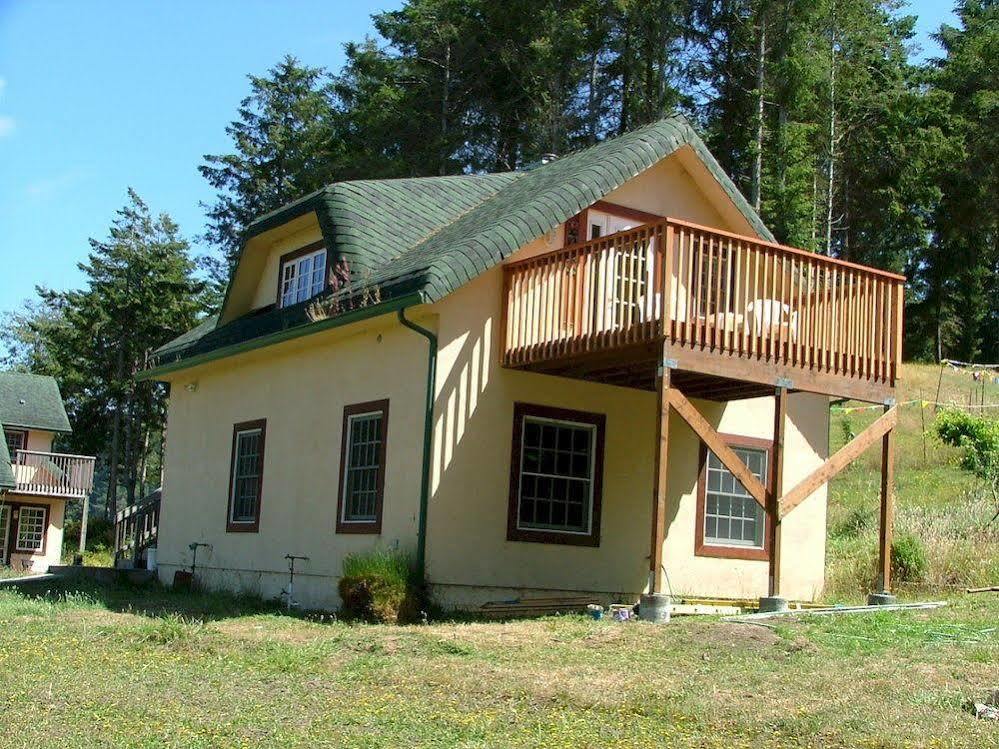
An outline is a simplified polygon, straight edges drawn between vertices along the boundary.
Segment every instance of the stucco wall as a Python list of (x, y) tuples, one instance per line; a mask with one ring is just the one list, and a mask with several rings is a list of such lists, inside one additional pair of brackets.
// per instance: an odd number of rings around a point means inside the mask
[[(212, 585), (274, 597), (287, 583), (286, 554), (309, 556), (310, 561), (297, 564), (296, 587), (299, 600), (315, 606), (333, 606), (344, 554), (374, 545), (414, 547), (416, 532), (427, 346), (425, 339), (399, 325), (393, 316), (324, 334), (189, 371), (173, 382), (169, 404), (163, 508), (158, 541), (160, 576), (169, 583), (175, 570), (191, 565), (191, 542), (209, 543), (211, 548), (198, 550), (198, 577)], [(381, 535), (334, 535), (339, 474), (343, 406), (383, 398), (390, 399), (384, 513)], [(259, 533), (226, 533), (226, 520), (233, 424), (254, 419), (267, 419)]]
[[(0, 504), (11, 505), (15, 504), (44, 505), (48, 507), (48, 525), (44, 553), (34, 554), (13, 551), (15, 538), (10, 537), (10, 568), (16, 571), (24, 570), (27, 562), (27, 571), (36, 572), (45, 572), (49, 565), (56, 565), (60, 563), (64, 521), (65, 501), (61, 499), (9, 493), (0, 498)], [(16, 518), (11, 518), (11, 525), (16, 526)]]

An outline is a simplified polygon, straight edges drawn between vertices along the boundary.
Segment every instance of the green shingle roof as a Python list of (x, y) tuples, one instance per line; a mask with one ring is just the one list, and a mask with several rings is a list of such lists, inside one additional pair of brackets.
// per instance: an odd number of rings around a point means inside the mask
[(9, 372), (1, 372), (0, 377), (0, 424), (9, 427), (17, 427), (56, 432), (70, 432), (71, 428), (64, 406), (62, 397), (55, 379), (49, 376)]
[[(685, 119), (676, 115), (529, 170), (497, 174), (338, 182), (257, 219), (248, 227), (247, 239), (310, 212), (315, 212), (331, 256), (346, 259), (355, 280), (354, 287), (377, 286), (384, 301), (415, 294), (421, 302), (435, 302), (493, 266), (684, 146), (690, 146), (760, 237), (773, 237)], [(239, 318), (219, 326), (215, 317), (157, 351), (160, 366), (310, 323), (301, 305)]]
[(0, 489), (11, 489), (16, 487), (16, 483), (11, 466), (11, 460), (2, 426), (0, 424)]

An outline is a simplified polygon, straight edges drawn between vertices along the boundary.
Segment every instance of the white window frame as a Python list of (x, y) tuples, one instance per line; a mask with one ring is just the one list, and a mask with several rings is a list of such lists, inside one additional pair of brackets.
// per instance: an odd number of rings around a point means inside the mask
[[(347, 415), (346, 437), (347, 441), (342, 478), (343, 494), (341, 498), (341, 512), (340, 523), (346, 525), (354, 524), (363, 525), (370, 525), (378, 522), (379, 518), (378, 507), (378, 474), (386, 469), (380, 462), (384, 451), (384, 427), (385, 411), (381, 409), (374, 409), (360, 413)], [(374, 509), (371, 516), (348, 518), (348, 509), (349, 499), (348, 495), (350, 471), (352, 467), (356, 469), (375, 469)], [(351, 466), (351, 456), (354, 445), (353, 436), (353, 425), (358, 421), (378, 416), (380, 420), (378, 428), (378, 447), (377, 454), (378, 462), (373, 465), (357, 466)]]
[[(263, 437), (264, 429), (260, 427), (249, 428), (237, 430), (235, 435), (231, 470), (232, 474), (229, 503), (229, 524), (236, 526), (242, 525), (251, 527), (259, 522), (261, 497), (261, 489), (263, 470)], [(255, 500), (255, 507), (254, 516), (250, 519), (236, 519), (236, 492), (240, 477), (238, 470), (240, 455), (240, 446), (242, 439), (247, 436), (256, 436), (258, 440), (258, 455), (259, 467), (256, 476), (257, 496)]]
[[(280, 308), (291, 306), (310, 299), (323, 291), (326, 285), (327, 265), (327, 251), (324, 246), (311, 252), (283, 261), (279, 267), (280, 291), (278, 303)], [(304, 284), (299, 280), (303, 277), (302, 267), (306, 262), (310, 263), (308, 273), (310, 280)], [(315, 262), (320, 255), (322, 257), (321, 270), (317, 281)]]
[[(518, 483), (516, 528), (520, 531), (550, 533), (581, 536), (591, 536), (593, 531), (594, 487), (596, 475), (597, 425), (525, 414), (522, 420), (520, 438), (520, 464), (518, 468)], [(562, 479), (573, 481), (583, 481), (576, 477), (524, 471), (526, 430), (529, 421), (538, 424), (547, 424), (585, 430), (589, 433), (589, 476), (586, 480), (587, 485), (586, 502), (584, 506), (586, 513), (586, 530), (571, 530), (565, 527), (537, 524), (524, 524), (521, 517), (523, 498), (523, 482), (525, 474), (539, 478)]]
[[(17, 449), (26, 450), (28, 445), (28, 430), (16, 428), (4, 428), (4, 434), (10, 455), (10, 459), (14, 459)], [(20, 435), (22, 447), (11, 449), (11, 436), (15, 434)]]
[[(766, 536), (767, 514), (745, 489), (739, 481), (709, 448), (706, 454), (704, 495), (703, 542), (704, 546), (761, 551), (766, 549)], [(735, 541), (734, 539), (708, 535), (708, 521), (710, 517), (716, 518), (716, 530), (718, 519), (726, 519), (730, 522), (737, 517), (731, 513), (731, 502), (734, 498), (744, 504), (748, 499), (753, 504), (760, 540), (759, 544)], [(762, 454), (762, 474), (753, 472), (762, 485), (766, 486), (769, 474), (770, 452), (767, 448), (738, 445), (732, 445), (731, 449), (738, 455), (741, 451)], [(734, 483), (734, 492), (710, 489), (712, 471), (732, 479)], [(729, 514), (709, 513), (708, 507), (711, 494), (718, 498), (727, 498), (730, 502)], [(720, 469), (711, 467), (712, 458), (721, 465)], [(741, 521), (745, 516), (738, 516)]]
[[(43, 506), (33, 505), (23, 505), (18, 508), (17, 528), (15, 536), (14, 551), (18, 553), (23, 553), (36, 554), (40, 553), (45, 549), (46, 537), (48, 525), (48, 508)], [(21, 542), (22, 538), (22, 527), (23, 521), (22, 517), (25, 511), (42, 514), (38, 523), (41, 527), (38, 540), (38, 545), (33, 547), (23, 546)]]
[(0, 505), (0, 565), (4, 564), (6, 560), (12, 520), (12, 509), (10, 504), (4, 503)]

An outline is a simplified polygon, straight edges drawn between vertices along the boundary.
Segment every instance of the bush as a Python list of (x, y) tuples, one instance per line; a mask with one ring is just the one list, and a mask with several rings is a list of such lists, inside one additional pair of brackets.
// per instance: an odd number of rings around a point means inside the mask
[(926, 550), (920, 539), (908, 532), (897, 536), (892, 544), (891, 553), (891, 560), (892, 576), (895, 581), (903, 583), (916, 583), (924, 580), (928, 572), (929, 564)]
[(418, 618), (422, 601), (422, 593), (412, 559), (407, 555), (396, 551), (377, 549), (373, 551), (348, 555), (343, 561), (343, 574), (339, 583), (339, 592), (345, 616), (375, 623), (393, 623), (414, 621)]
[(831, 537), (850, 538), (856, 538), (871, 528), (876, 527), (877, 518), (874, 509), (870, 507), (862, 506), (851, 509), (848, 515), (831, 528), (830, 533)]

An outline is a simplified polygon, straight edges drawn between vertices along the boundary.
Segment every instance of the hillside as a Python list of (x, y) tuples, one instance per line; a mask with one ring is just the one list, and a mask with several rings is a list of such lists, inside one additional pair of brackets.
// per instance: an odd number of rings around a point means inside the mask
[[(902, 590), (936, 590), (999, 583), (999, 522), (986, 525), (997, 510), (973, 476), (956, 466), (959, 450), (942, 445), (933, 434), (934, 406), (901, 405), (896, 468), (897, 505), (896, 540), (910, 533), (919, 539), (926, 552), (928, 568), (921, 581), (901, 584)], [(872, 586), (876, 561), (880, 473), (880, 451), (876, 445), (834, 480), (830, 489), (826, 598), (856, 597), (859, 591)], [(970, 393), (977, 403), (981, 401), (981, 386), (967, 373), (945, 369), (942, 378), (936, 365), (904, 364), (897, 396), (900, 404), (910, 400), (937, 400), (938, 383), (940, 390), (939, 401), (967, 406)], [(845, 411), (862, 403), (846, 403), (833, 409), (830, 427), (831, 450), (839, 449), (851, 434), (859, 432), (880, 414), (880, 409)], [(988, 384), (985, 393), (985, 404), (999, 404), (999, 386)], [(999, 418), (999, 407), (984, 409), (991, 418)]]

